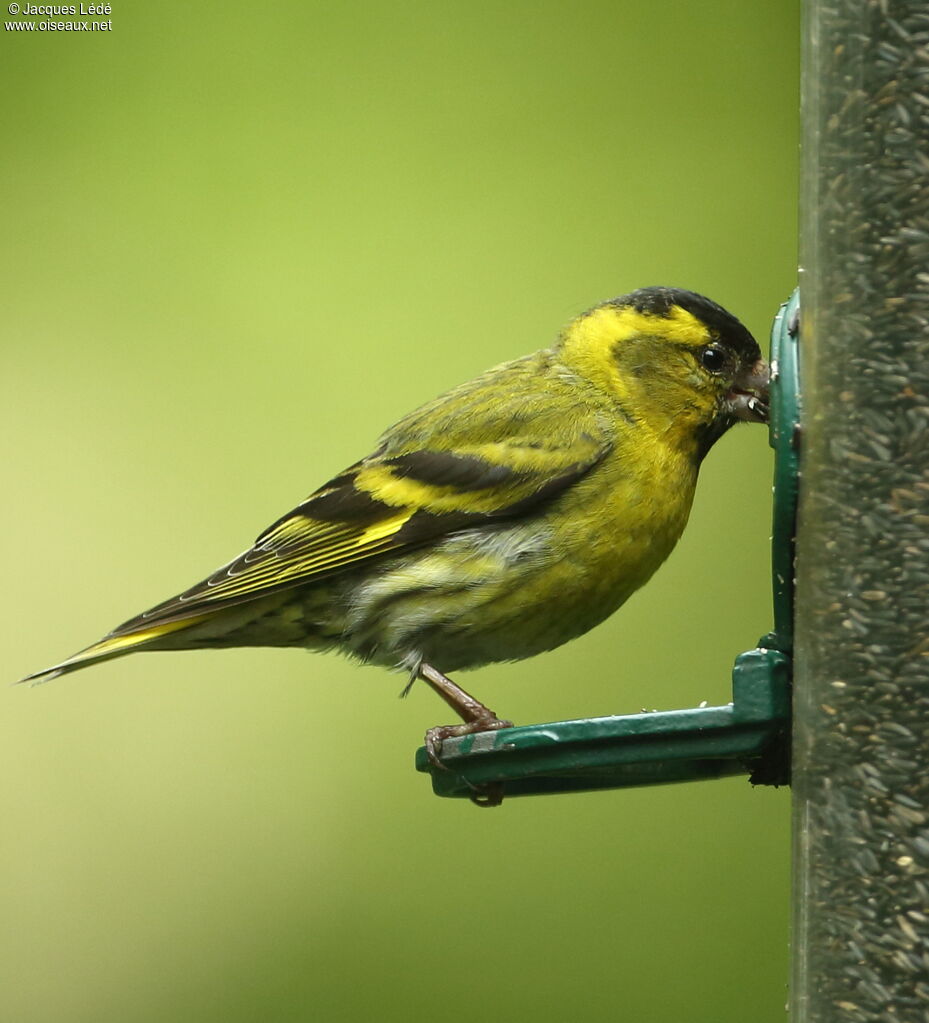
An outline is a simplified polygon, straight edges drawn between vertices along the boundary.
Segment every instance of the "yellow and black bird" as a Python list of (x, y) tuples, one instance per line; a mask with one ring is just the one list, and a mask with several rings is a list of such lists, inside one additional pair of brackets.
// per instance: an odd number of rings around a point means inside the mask
[(672, 550), (687, 522), (701, 461), (717, 439), (738, 420), (766, 421), (768, 371), (753, 336), (735, 317), (702, 295), (679, 289), (651, 286), (603, 303), (575, 319), (552, 346), (492, 369), (412, 412), (383, 435), (374, 452), (335, 477), (263, 532), (250, 548), (203, 581), (115, 628), (103, 639), (59, 664), (21, 681), (42, 681), (132, 651), (242, 646), (288, 646), (337, 651), (426, 680), (462, 718), (465, 724), (431, 729), (426, 738), (432, 756), (443, 737), (508, 725), (452, 682), (444, 673), (538, 654), (579, 636), (605, 619), (646, 582)]

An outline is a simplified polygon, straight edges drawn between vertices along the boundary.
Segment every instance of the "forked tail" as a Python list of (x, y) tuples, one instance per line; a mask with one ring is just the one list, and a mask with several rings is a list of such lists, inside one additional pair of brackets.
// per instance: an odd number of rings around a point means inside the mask
[(199, 615), (157, 624), (123, 635), (106, 637), (53, 667), (25, 676), (16, 683), (41, 684), (65, 674), (103, 661), (130, 653), (174, 632), (185, 629), (211, 616)]

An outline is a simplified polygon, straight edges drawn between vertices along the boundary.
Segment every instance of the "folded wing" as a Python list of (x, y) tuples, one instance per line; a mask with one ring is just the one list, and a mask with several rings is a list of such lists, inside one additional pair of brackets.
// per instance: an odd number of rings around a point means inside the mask
[(338, 573), (386, 555), (416, 548), (458, 531), (531, 513), (572, 485), (604, 457), (610, 446), (604, 438), (584, 432), (563, 445), (518, 438), (445, 448), (414, 447), (408, 450), (383, 450), (339, 475), (262, 533), (248, 550), (198, 584), (117, 627), (109, 637), (127, 635), (160, 624), (201, 615)]

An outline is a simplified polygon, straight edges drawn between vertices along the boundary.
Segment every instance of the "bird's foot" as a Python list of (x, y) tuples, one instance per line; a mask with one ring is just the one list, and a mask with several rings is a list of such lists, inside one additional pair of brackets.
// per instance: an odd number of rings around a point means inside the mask
[[(427, 663), (421, 663), (416, 673), (454, 710), (464, 719), (463, 724), (440, 726), (429, 729), (425, 737), (425, 746), (430, 762), (439, 769), (448, 770), (448, 766), (441, 761), (441, 749), (444, 739), (513, 727), (512, 722), (498, 718), (494, 712), (477, 700), (446, 676)], [(501, 782), (494, 782), (472, 787), (471, 801), (480, 806), (498, 806), (503, 801), (503, 786)]]
[[(441, 759), (441, 749), (443, 741), (448, 738), (513, 727), (513, 722), (497, 718), (491, 711), (491, 716), (457, 725), (450, 725), (433, 727), (426, 732), (425, 745), (430, 762), (435, 766), (443, 770), (449, 769)], [(499, 806), (503, 801), (504, 791), (503, 782), (491, 782), (483, 784), (470, 786), (472, 790), (470, 798), (475, 805), (482, 807)]]
[(461, 724), (453, 725), (437, 726), (429, 729), (425, 736), (425, 746), (430, 762), (435, 766), (441, 769), (448, 769), (447, 765), (441, 760), (441, 749), (444, 739), (513, 727), (513, 722), (497, 718), (492, 712), (488, 711), (488, 716), (472, 720)]

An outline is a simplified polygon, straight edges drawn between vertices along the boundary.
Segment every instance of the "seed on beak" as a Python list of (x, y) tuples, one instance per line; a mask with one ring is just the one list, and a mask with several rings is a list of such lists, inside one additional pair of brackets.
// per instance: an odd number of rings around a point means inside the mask
[(769, 415), (768, 407), (770, 378), (769, 368), (763, 359), (759, 359), (750, 369), (739, 374), (726, 398), (728, 409), (736, 418), (754, 422), (767, 422)]

